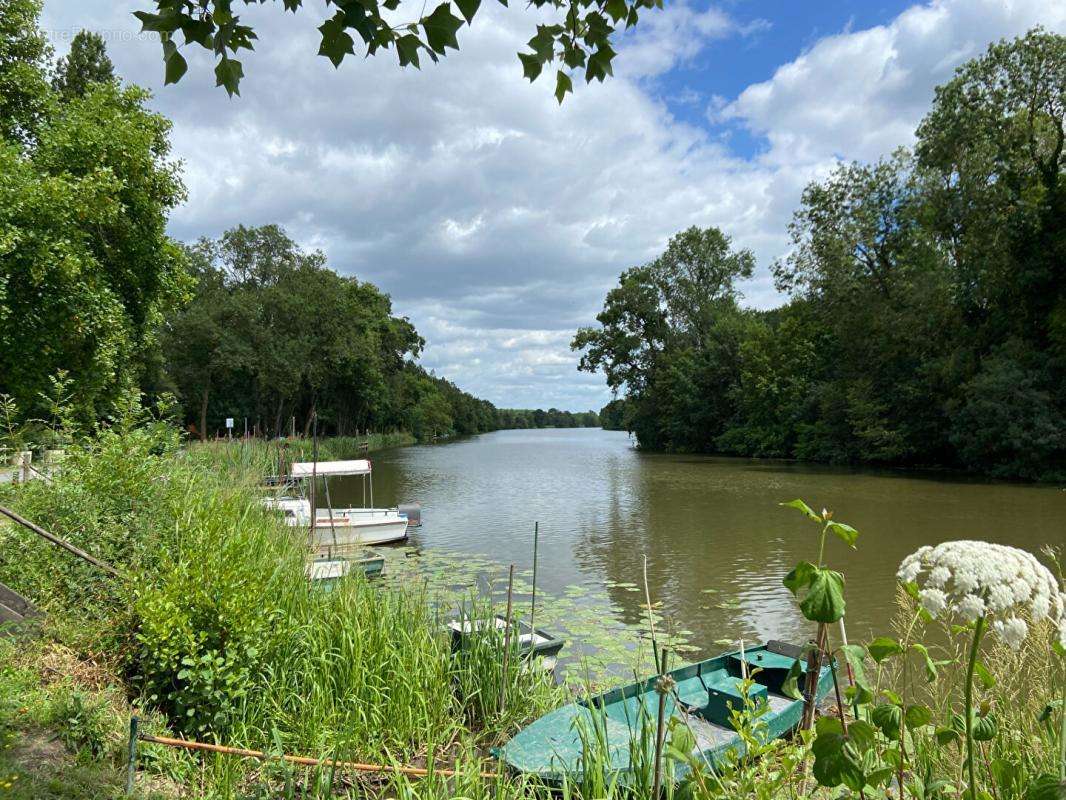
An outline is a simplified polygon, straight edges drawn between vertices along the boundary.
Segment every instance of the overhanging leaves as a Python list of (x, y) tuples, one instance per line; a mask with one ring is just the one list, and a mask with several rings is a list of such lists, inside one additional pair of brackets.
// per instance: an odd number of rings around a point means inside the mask
[(844, 579), (842, 574), (836, 571), (816, 566), (807, 562), (800, 562), (783, 580), (783, 584), (797, 597), (801, 611), (808, 620), (828, 623), (837, 621), (845, 614)]
[(454, 15), (448, 2), (442, 3), (428, 16), (421, 23), (426, 35), (426, 41), (430, 49), (443, 55), (448, 47), (458, 50), (458, 44), (456, 33), (463, 23), (462, 19)]

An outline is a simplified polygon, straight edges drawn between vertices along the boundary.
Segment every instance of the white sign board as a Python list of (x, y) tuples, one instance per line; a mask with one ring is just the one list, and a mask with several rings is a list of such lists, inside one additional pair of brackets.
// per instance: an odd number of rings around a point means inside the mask
[(232, 418), (226, 418), (225, 424), (228, 429), (232, 429), (234, 426), (234, 419)]

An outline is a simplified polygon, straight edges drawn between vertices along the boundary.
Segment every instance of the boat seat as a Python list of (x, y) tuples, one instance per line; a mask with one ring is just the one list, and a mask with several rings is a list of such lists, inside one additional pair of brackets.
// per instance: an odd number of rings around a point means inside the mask
[[(742, 665), (746, 662), (749, 671), (757, 682), (767, 687), (771, 691), (780, 693), (783, 684), (796, 659), (790, 656), (761, 649), (745, 654), (744, 660), (737, 654), (730, 655), (728, 659), (730, 671), (738, 675), (743, 674)], [(801, 669), (806, 673), (806, 663), (801, 659)]]
[[(721, 678), (707, 685), (704, 705), (692, 709), (695, 713), (714, 724), (731, 727), (731, 710), (744, 709), (745, 699), (742, 679), (730, 676)], [(748, 689), (748, 697), (757, 703), (768, 699), (768, 691), (766, 686), (756, 683)]]

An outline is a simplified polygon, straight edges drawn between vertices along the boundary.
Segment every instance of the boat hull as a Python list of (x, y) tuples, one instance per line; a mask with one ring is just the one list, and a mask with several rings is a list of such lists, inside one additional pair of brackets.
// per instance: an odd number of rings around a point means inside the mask
[[(654, 736), (644, 725), (654, 730), (659, 697), (655, 690), (656, 677), (554, 710), (521, 731), (498, 752), (511, 771), (535, 777), (551, 785), (581, 778), (584, 740), (600, 742), (594, 760), (608, 765), (606, 772), (623, 783), (632, 778), (636, 768), (631, 760), (635, 753), (645, 765), (653, 761), (651, 752), (640, 754), (640, 742), (653, 747)], [(732, 652), (669, 672), (677, 688), (666, 700), (667, 721), (678, 717), (693, 734), (697, 743), (692, 754), (714, 768), (732, 751), (742, 755), (745, 746), (729, 724), (729, 709), (742, 707), (740, 652)], [(795, 658), (763, 647), (749, 649), (744, 655), (758, 685), (749, 690), (767, 702), (770, 708), (760, 717), (761, 735), (768, 740), (786, 735), (799, 725), (804, 704), (780, 693), (784, 679)], [(830, 670), (825, 666), (818, 677), (817, 700), (823, 699), (833, 685)], [(675, 779), (683, 778), (689, 767), (679, 762), (671, 761)]]
[(379, 544), (401, 541), (407, 538), (408, 520), (391, 509), (346, 509), (333, 511), (332, 517), (320, 515), (316, 518), (311, 545), (320, 550), (332, 547), (342, 547), (354, 545)]

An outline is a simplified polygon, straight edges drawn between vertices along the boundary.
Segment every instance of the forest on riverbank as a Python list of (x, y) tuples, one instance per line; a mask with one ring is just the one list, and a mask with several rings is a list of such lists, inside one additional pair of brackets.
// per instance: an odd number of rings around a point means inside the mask
[(186, 197), (179, 163), (170, 152), (170, 121), (148, 109), (149, 92), (118, 79), (99, 35), (83, 32), (74, 37), (70, 54), (57, 62), (38, 22), (40, 4), (31, 0), (5, 2), (0, 37), (0, 153), (0, 395), (10, 400), (11, 426), (35, 418), (57, 428), (53, 410), (62, 406), (83, 429), (115, 413), (131, 393), (178, 400), (170, 407), (191, 434), (207, 437), (225, 433), (225, 418), (262, 435), (308, 432), (313, 411), (321, 432), (333, 435), (404, 430), (423, 440), (516, 427), (597, 425), (596, 413), (499, 409), (418, 364), (425, 342), (408, 319), (394, 313), (390, 297), (371, 283), (333, 271), (320, 251), (303, 251), (279, 226), (240, 227), (188, 244), (173, 240), (166, 231), (169, 215)]
[(951, 81), (937, 88), (931, 109), (918, 127), (914, 149), (897, 151), (872, 164), (839, 164), (827, 178), (808, 185), (790, 226), (791, 248), (772, 268), (777, 289), (789, 297), (784, 306), (764, 311), (741, 307), (736, 283), (752, 276), (755, 258), (716, 228), (685, 230), (653, 262), (627, 270), (607, 296), (598, 326), (580, 330), (572, 341), (585, 371), (602, 371), (619, 398), (600, 412), (606, 427), (629, 429), (646, 449), (793, 458), (812, 461), (959, 468), (992, 476), (1056, 480), (1066, 476), (1066, 189), (1063, 177), (1066, 100), (1066, 37), (1038, 29), (1017, 40), (995, 44), (982, 56), (961, 66)]

